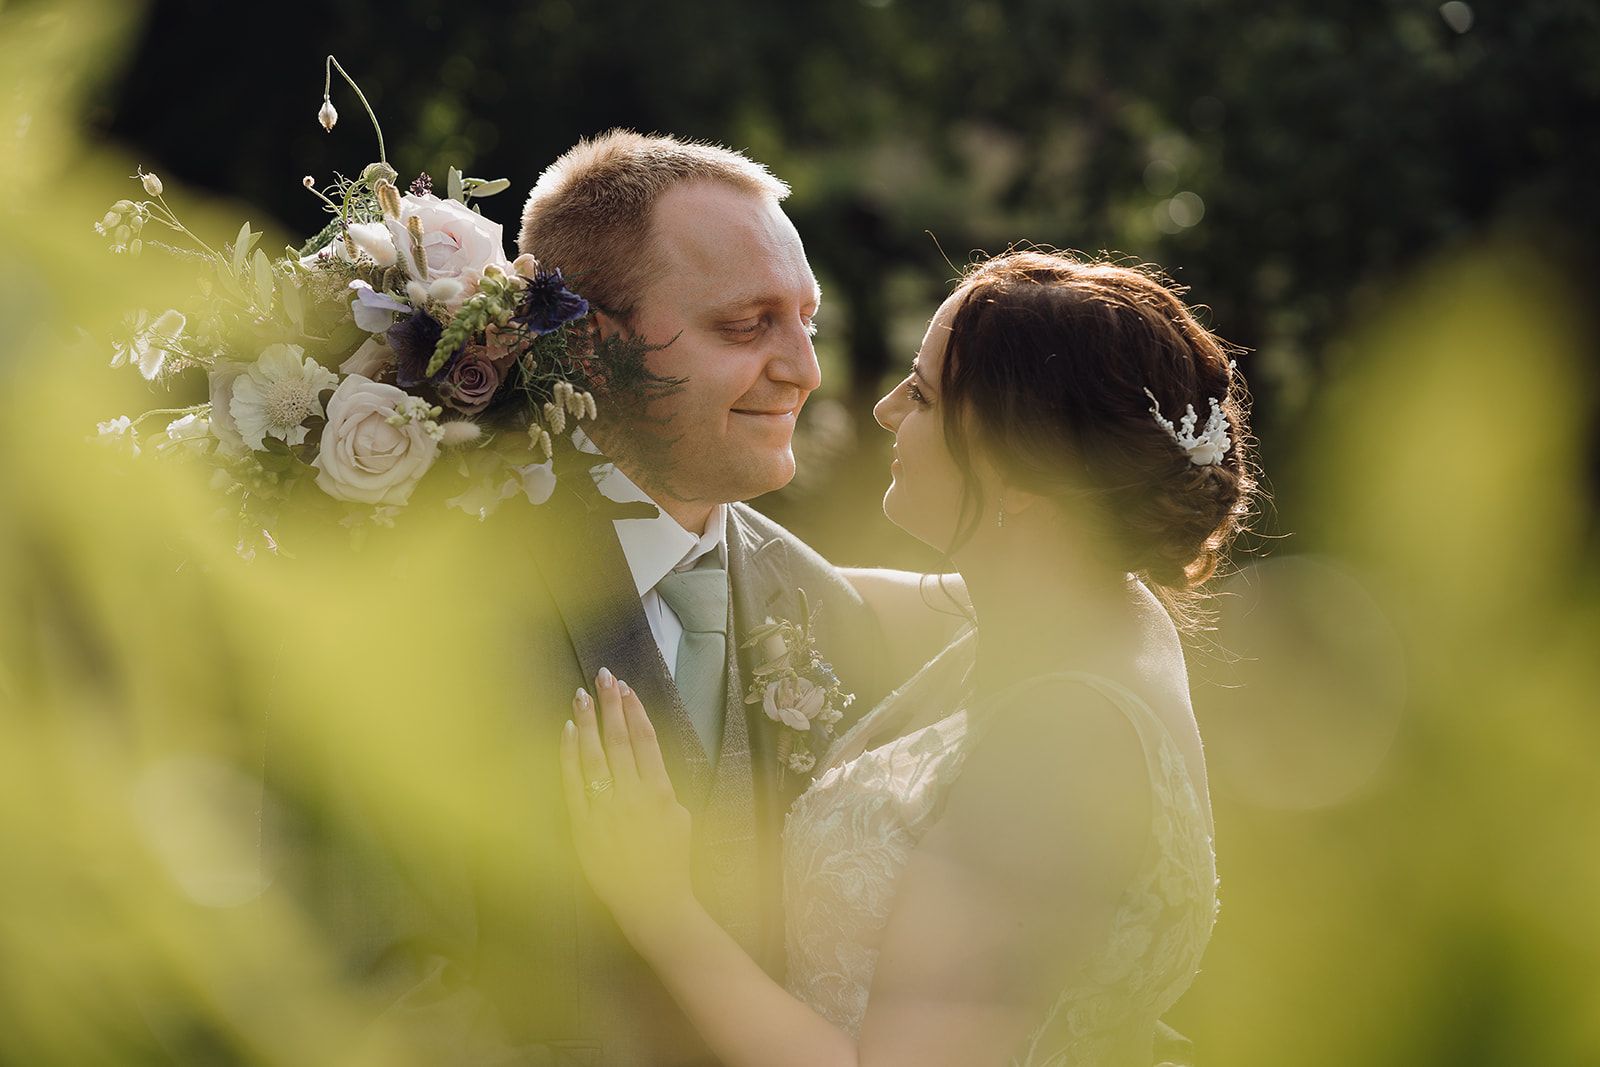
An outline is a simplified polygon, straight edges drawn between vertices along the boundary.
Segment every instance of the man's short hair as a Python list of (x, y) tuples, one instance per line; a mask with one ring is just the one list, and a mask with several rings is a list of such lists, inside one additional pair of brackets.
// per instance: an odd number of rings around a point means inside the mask
[(519, 250), (533, 254), (546, 269), (561, 268), (573, 288), (601, 310), (625, 322), (631, 318), (648, 283), (660, 266), (660, 257), (652, 243), (651, 220), (655, 202), (674, 185), (697, 181), (715, 181), (781, 202), (788, 195), (789, 186), (742, 153), (717, 145), (615, 128), (596, 137), (581, 140), (542, 172), (524, 205)]

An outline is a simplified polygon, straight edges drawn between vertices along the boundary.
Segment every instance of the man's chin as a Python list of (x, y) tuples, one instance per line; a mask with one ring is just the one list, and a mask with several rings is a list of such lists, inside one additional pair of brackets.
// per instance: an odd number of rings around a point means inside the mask
[(750, 500), (784, 488), (794, 479), (796, 466), (792, 452), (786, 450), (780, 455), (774, 455), (765, 461), (747, 468), (737, 477), (730, 480), (729, 502)]

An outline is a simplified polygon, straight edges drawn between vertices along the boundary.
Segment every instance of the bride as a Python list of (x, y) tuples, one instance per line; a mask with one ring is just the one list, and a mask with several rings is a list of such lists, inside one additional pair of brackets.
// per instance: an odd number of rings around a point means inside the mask
[(935, 314), (908, 377), (876, 405), (877, 421), (896, 436), (887, 517), (955, 562), (977, 624), (835, 741), (787, 818), (784, 836), (787, 983), (775, 983), (706, 913), (691, 890), (689, 813), (676, 802), (646, 711), (626, 682), (601, 671), (594, 696), (580, 690), (561, 740), (564, 780), (578, 854), (592, 886), (724, 1063), (741, 1067), (907, 1064), (1150, 1065), (1156, 1023), (1193, 980), (1218, 907), (1205, 767), (1176, 624), (1189, 622), (1196, 588), (1212, 574), (1247, 512), (1253, 487), (1243, 385), (1221, 344), (1170, 289), (1144, 270), (1039, 252), (1011, 252), (973, 267)]

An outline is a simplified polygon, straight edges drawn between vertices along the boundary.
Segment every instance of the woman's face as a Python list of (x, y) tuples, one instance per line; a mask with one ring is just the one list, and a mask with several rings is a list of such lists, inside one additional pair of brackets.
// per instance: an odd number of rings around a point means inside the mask
[(948, 551), (957, 531), (964, 479), (947, 448), (938, 388), (950, 332), (950, 326), (963, 294), (958, 291), (942, 303), (929, 325), (909, 374), (878, 402), (873, 411), (877, 422), (895, 435), (892, 483), (884, 496), (885, 515), (898, 526), (940, 552)]

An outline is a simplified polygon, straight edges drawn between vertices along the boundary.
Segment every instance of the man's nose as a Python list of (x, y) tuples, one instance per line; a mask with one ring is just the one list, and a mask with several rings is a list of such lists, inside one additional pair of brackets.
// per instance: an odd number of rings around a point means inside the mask
[(810, 333), (803, 322), (796, 321), (784, 334), (781, 340), (781, 351), (769, 365), (768, 374), (775, 380), (795, 386), (808, 394), (819, 387), (821, 382), (820, 367)]

